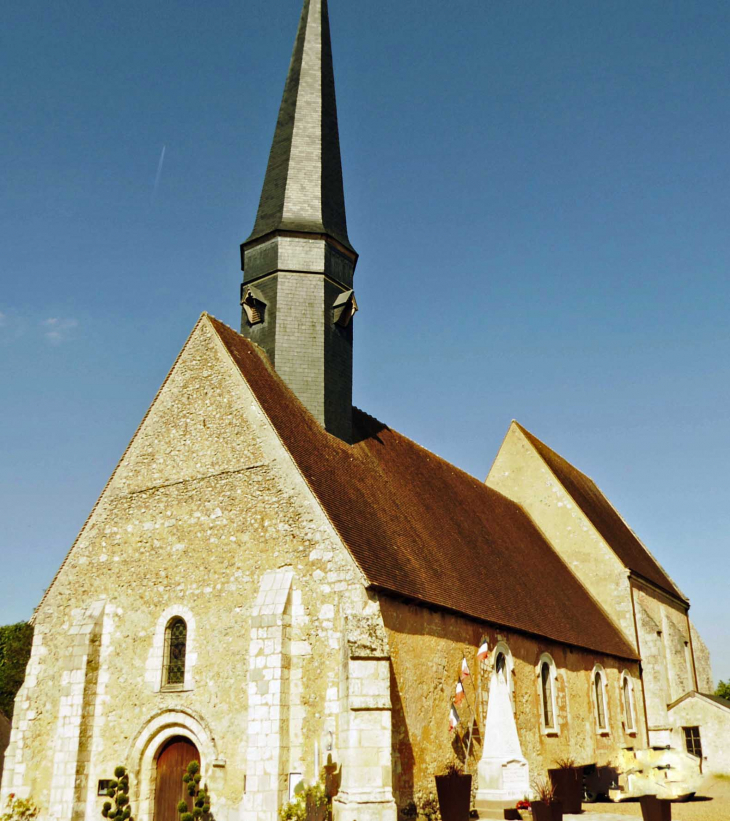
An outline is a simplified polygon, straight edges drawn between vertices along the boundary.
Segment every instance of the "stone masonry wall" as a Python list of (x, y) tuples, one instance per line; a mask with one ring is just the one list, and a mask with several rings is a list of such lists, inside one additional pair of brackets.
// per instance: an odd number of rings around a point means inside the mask
[[(400, 808), (434, 790), (433, 776), (453, 759), (466, 760), (459, 733), (449, 733), (449, 711), (462, 660), (465, 656), (472, 674), (464, 683), (467, 698), (476, 709), (479, 730), (483, 732), (492, 663), (492, 652), (499, 641), (506, 642), (514, 662), (514, 708), (522, 752), (529, 764), (531, 776), (544, 775), (559, 757), (571, 756), (579, 763), (609, 763), (622, 746), (645, 746), (645, 734), (641, 688), (636, 664), (483, 625), (453, 614), (417, 607), (381, 596), (381, 607), (391, 654), (391, 695), (393, 706), (393, 780), (395, 799)], [(557, 703), (558, 733), (541, 731), (538, 663), (543, 652), (551, 655), (557, 668)], [(592, 672), (597, 663), (604, 668), (607, 678), (609, 733), (597, 734), (592, 694)], [(636, 733), (625, 732), (619, 680), (625, 669), (632, 676)], [(466, 769), (474, 774), (481, 754), (481, 737), (476, 733)], [(490, 657), (479, 666), (475, 654), (483, 638), (489, 642)], [(463, 720), (470, 714), (465, 702), (458, 708)]]
[[(647, 586), (634, 581), (634, 595), (646, 693), (649, 728), (653, 731), (664, 731), (668, 726), (667, 705), (695, 688), (693, 662), (686, 608), (679, 603)], [(663, 738), (654, 738), (655, 743), (664, 743)]]
[(682, 701), (670, 711), (670, 721), (672, 725), (672, 746), (682, 750), (686, 750), (683, 727), (699, 727), (703, 757), (702, 767), (705, 774), (723, 774), (730, 777), (730, 746), (727, 741), (730, 736), (730, 703), (727, 708), (700, 697), (691, 697)]
[(709, 650), (696, 628), (693, 622), (690, 620), (691, 633), (694, 658), (698, 682), (698, 688), (699, 692), (711, 694), (715, 692), (715, 686)]
[[(16, 702), (10, 773), (2, 789), (32, 795), (48, 818), (53, 771), (79, 756), (79, 746), (54, 750), (65, 671), (75, 652), (74, 626), (86, 608), (100, 601), (105, 607), (94, 693), (84, 692), (85, 676), (77, 682), (79, 704), (84, 704), (81, 719), (83, 774), (92, 797), (97, 780), (110, 777), (116, 764), (124, 763), (132, 773), (132, 800), (135, 817), (147, 821), (153, 796), (153, 773), (148, 764), (162, 733), (178, 732), (198, 740), (217, 820), (237, 818), (242, 806), (249, 721), (248, 685), (252, 609), (264, 573), (287, 566), (292, 571), (289, 680), (291, 725), (285, 771), (315, 776), (315, 760), (329, 731), (337, 738), (338, 689), (341, 663), (339, 623), (343, 612), (377, 610), (377, 603), (366, 596), (359, 573), (301, 479), (210, 326), (203, 317), (36, 614), (36, 634), (27, 681)], [(164, 631), (159, 625), (176, 612), (190, 621), (186, 682), (181, 690), (168, 692), (160, 688)], [(85, 818), (97, 820), (101, 799), (91, 799)], [(86, 788), (71, 776), (66, 787), (78, 798)], [(275, 652), (264, 643), (260, 653)]]
[(510, 428), (486, 480), (488, 485), (498, 490), (523, 507), (546, 536), (564, 561), (607, 613), (632, 646), (636, 647), (636, 643), (628, 571), (557, 480), (531, 444), (514, 423)]

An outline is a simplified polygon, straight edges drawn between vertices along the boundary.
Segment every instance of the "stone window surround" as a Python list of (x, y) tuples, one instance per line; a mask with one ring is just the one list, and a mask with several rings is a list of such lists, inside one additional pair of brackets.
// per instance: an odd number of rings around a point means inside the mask
[[(560, 723), (557, 708), (557, 698), (558, 674), (556, 665), (551, 655), (547, 653), (542, 653), (536, 667), (536, 676), (539, 705), (540, 729), (541, 734), (549, 736), (559, 736), (560, 732)], [(553, 723), (551, 727), (547, 725), (543, 707), (542, 669), (544, 664), (548, 664), (550, 672), (552, 713), (553, 717)]]
[(513, 712), (515, 711), (515, 704), (514, 691), (515, 687), (514, 664), (513, 658), (510, 649), (505, 641), (500, 640), (497, 644), (492, 652), (492, 658), (490, 682), (490, 690), (493, 682), (497, 675), (496, 667), (498, 656), (502, 653), (505, 657), (505, 668), (509, 692), (510, 700)]
[[(622, 713), (624, 729), (625, 734), (635, 738), (637, 734), (636, 712), (635, 699), (635, 692), (633, 679), (627, 670), (624, 670), (621, 675), (620, 682), (620, 699), (622, 707)], [(629, 725), (624, 686), (628, 682), (628, 692), (629, 700), (628, 709), (630, 710), (631, 726), (630, 730)]]
[[(608, 690), (606, 674), (604, 669), (601, 664), (596, 664), (592, 670), (590, 684), (591, 699), (593, 706), (596, 733), (602, 736), (610, 736), (610, 719), (608, 701)], [(599, 716), (596, 695), (595, 679), (597, 674), (600, 676), (602, 686), (603, 706), (605, 727), (601, 727), (599, 723)]]
[[(147, 673), (146, 678), (153, 688), (154, 692), (163, 693), (192, 691), (195, 685), (194, 678), (194, 668), (198, 657), (195, 651), (196, 625), (196, 620), (191, 610), (183, 604), (176, 604), (165, 609), (158, 619), (154, 631), (152, 647), (148, 656)], [(187, 628), (187, 634), (184, 681), (183, 685), (165, 685), (162, 680), (165, 667), (164, 651), (166, 643), (165, 639), (169, 623), (176, 617), (181, 618), (185, 621)]]

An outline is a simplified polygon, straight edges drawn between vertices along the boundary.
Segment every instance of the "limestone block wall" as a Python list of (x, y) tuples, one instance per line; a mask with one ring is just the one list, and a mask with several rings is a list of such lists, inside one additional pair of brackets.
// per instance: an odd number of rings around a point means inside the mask
[(703, 693), (714, 693), (715, 689), (715, 684), (712, 670), (710, 653), (708, 648), (692, 621), (690, 619), (690, 625), (695, 668), (697, 676), (697, 689)]
[(395, 821), (397, 815), (392, 786), (392, 704), (390, 688), (390, 664), (388, 642), (380, 619), (350, 613), (344, 621), (345, 640), (342, 645), (342, 661), (339, 690), (339, 705), (340, 727), (338, 750), (341, 769), (341, 783), (333, 807), (334, 821), (345, 821), (354, 817), (361, 821)]
[(727, 741), (730, 737), (730, 704), (723, 706), (712, 700), (695, 695), (681, 701), (668, 712), (672, 727), (671, 736), (671, 744), (678, 749), (686, 750), (683, 727), (699, 727), (703, 756), (702, 767), (704, 773), (730, 775), (730, 746)]
[[(636, 609), (640, 651), (642, 659), (649, 725), (653, 733), (665, 732), (668, 726), (667, 708), (669, 704), (695, 688), (693, 649), (694, 642), (690, 639), (687, 609), (684, 605), (634, 579), (633, 592)], [(663, 743), (661, 737), (656, 737), (656, 743)]]
[[(381, 596), (381, 608), (391, 655), (391, 697), (393, 705), (393, 784), (396, 801), (401, 808), (435, 790), (433, 778), (450, 761), (458, 759), (475, 775), (480, 756), (493, 659), (477, 665), (476, 652), (484, 637), (492, 651), (500, 641), (508, 646), (514, 666), (512, 689), (515, 715), (522, 752), (529, 764), (531, 776), (544, 775), (559, 757), (572, 756), (578, 763), (609, 763), (623, 746), (644, 746), (646, 737), (638, 665), (471, 621), (453, 614), (426, 609)], [(448, 733), (449, 711), (462, 659), (466, 658), (472, 675), (464, 683), (466, 694), (476, 712), (478, 729), (467, 761), (462, 740), (469, 712), (465, 703), (458, 709), (463, 721), (458, 733)], [(537, 671), (543, 653), (549, 653), (557, 667), (557, 732), (546, 732), (541, 726), (540, 690)], [(603, 666), (607, 679), (608, 734), (597, 733), (592, 694), (592, 673), (596, 664)], [(621, 672), (627, 671), (633, 681), (635, 733), (626, 732), (621, 697)]]
[[(77, 816), (96, 821), (102, 800), (95, 796), (97, 779), (108, 778), (117, 764), (125, 764), (131, 772), (133, 810), (139, 821), (150, 819), (154, 797), (155, 754), (164, 740), (178, 733), (197, 743), (219, 821), (237, 818), (243, 807), (249, 732), (249, 671), (253, 607), (264, 575), (286, 566), (292, 569), (290, 644), (291, 724), (287, 758), (281, 769), (313, 778), (326, 733), (336, 732), (342, 612), (377, 610), (377, 603), (367, 597), (359, 573), (262, 414), (251, 393), (203, 317), (199, 323), (36, 614), (36, 631), (26, 682), (18, 697), (2, 793), (32, 794), (48, 819), (52, 788), (87, 796), (84, 814), (76, 807)], [(190, 644), (184, 685), (173, 690), (162, 688), (161, 619), (178, 612), (190, 622)], [(85, 730), (64, 741), (65, 753), (78, 756), (89, 743), (94, 751), (79, 783), (72, 773), (55, 770), (53, 751), (66, 688), (73, 679), (70, 709), (74, 714), (81, 698)], [(67, 660), (75, 655), (77, 615), (99, 601), (105, 603), (95, 679), (68, 669)], [(267, 658), (277, 650), (265, 642), (262, 651)]]
[(486, 480), (487, 484), (521, 505), (547, 537), (556, 551), (611, 618), (632, 646), (637, 647), (633, 617), (628, 571), (564, 489), (531, 444), (514, 423), (508, 432)]

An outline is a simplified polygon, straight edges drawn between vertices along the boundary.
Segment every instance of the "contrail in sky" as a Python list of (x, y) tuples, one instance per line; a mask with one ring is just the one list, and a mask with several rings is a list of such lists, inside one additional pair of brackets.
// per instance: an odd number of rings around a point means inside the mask
[(166, 149), (166, 145), (163, 145), (159, 161), (155, 180), (153, 189), (152, 200), (154, 200), (157, 192), (160, 179), (165, 156)]

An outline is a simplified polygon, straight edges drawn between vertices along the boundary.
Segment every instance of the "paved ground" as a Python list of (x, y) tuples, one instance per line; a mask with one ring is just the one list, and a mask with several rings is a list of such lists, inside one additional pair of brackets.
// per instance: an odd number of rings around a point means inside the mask
[[(730, 778), (726, 779), (709, 778), (702, 786), (694, 800), (688, 802), (672, 804), (672, 821), (730, 821)], [(581, 816), (565, 816), (566, 821), (580, 818), (584, 821), (626, 821), (627, 817), (641, 818), (641, 809), (637, 801), (618, 804), (609, 803), (583, 804), (584, 812)]]
[[(721, 779), (709, 778), (702, 786), (694, 800), (688, 802), (672, 804), (672, 821), (730, 821), (730, 778)], [(584, 812), (580, 815), (564, 815), (564, 821), (626, 821), (631, 818), (641, 819), (641, 809), (639, 803), (634, 801), (616, 804), (610, 802), (583, 805)], [(488, 811), (480, 810), (480, 819), (497, 819), (503, 817), (502, 809)], [(533, 817), (529, 812), (522, 812), (522, 818), (528, 821)]]

